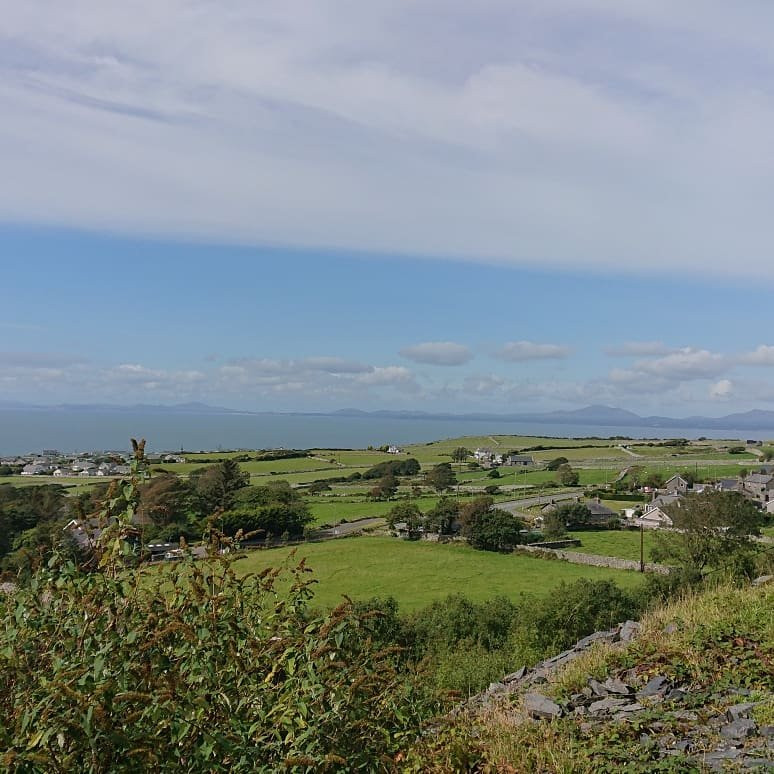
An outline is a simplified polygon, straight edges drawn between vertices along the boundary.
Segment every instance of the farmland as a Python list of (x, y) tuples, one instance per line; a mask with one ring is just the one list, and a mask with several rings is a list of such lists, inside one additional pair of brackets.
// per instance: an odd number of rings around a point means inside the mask
[(615, 581), (624, 588), (635, 588), (643, 578), (636, 573), (577, 565), (520, 555), (477, 551), (464, 545), (447, 545), (380, 537), (360, 537), (305, 545), (296, 550), (284, 548), (252, 552), (235, 565), (240, 573), (254, 572), (304, 558), (313, 572), (312, 577), (319, 581), (314, 602), (320, 606), (333, 606), (342, 600), (343, 594), (355, 599), (392, 596), (398, 600), (402, 611), (416, 610), (452, 593), (460, 593), (473, 600), (483, 600), (502, 595), (514, 600), (524, 595), (545, 596), (563, 582), (571, 582), (581, 578)]

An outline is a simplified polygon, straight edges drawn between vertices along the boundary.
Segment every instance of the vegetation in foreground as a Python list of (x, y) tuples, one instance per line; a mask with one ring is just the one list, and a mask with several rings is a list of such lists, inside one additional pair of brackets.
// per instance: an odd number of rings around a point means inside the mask
[[(630, 772), (705, 772), (704, 761), (716, 748), (728, 745), (710, 719), (723, 716), (731, 705), (750, 701), (752, 718), (760, 726), (771, 726), (774, 716), (774, 587), (740, 588), (725, 586), (682, 597), (643, 616), (639, 637), (623, 649), (616, 646), (597, 646), (553, 676), (541, 690), (559, 702), (583, 688), (590, 677), (598, 679), (636, 673), (643, 684), (656, 674), (685, 689), (683, 699), (654, 704), (629, 719), (589, 723), (587, 718), (570, 716), (550, 721), (529, 720), (517, 693), (505, 704), (482, 714), (458, 716), (437, 733), (416, 745), (404, 761), (404, 771), (427, 772), (480, 771), (582, 774), (618, 770)], [(663, 756), (659, 742), (687, 737), (693, 740), (684, 753)], [(736, 771), (731, 756), (723, 770)], [(766, 749), (766, 739), (761, 739), (758, 746)]]

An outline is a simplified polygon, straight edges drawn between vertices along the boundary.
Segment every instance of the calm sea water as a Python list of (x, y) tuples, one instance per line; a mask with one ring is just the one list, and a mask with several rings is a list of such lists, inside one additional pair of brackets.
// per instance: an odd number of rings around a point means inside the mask
[(658, 437), (761, 438), (771, 436), (747, 430), (664, 429), (514, 422), (498, 420), (430, 419), (390, 419), (366, 417), (307, 416), (287, 414), (247, 415), (215, 415), (112, 412), (71, 412), (36, 410), (0, 410), (0, 455), (18, 454), (56, 448), (64, 452), (128, 448), (130, 437), (146, 437), (149, 449), (155, 451), (185, 449), (190, 451), (241, 448), (363, 448), (369, 445), (417, 443), (469, 435), (511, 434), (566, 437), (602, 436)]

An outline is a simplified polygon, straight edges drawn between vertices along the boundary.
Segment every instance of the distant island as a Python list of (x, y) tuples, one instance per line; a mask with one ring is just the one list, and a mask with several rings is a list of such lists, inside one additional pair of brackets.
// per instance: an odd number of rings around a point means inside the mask
[(576, 410), (559, 410), (537, 413), (509, 413), (503, 414), (482, 412), (464, 413), (393, 410), (378, 410), (368, 411), (352, 408), (346, 408), (330, 412), (300, 411), (252, 411), (213, 406), (200, 402), (192, 402), (168, 405), (150, 404), (119, 405), (109, 404), (69, 404), (45, 405), (0, 401), (0, 410), (54, 411), (64, 413), (134, 413), (212, 415), (249, 415), (253, 416), (278, 415), (341, 417), (355, 417), (404, 420), (456, 420), (518, 422), (557, 424), (594, 425), (602, 427), (623, 427), (674, 430), (697, 428), (717, 430), (751, 430), (774, 429), (774, 411), (756, 409), (745, 412), (728, 414), (720, 417), (692, 416), (686, 417), (642, 416), (624, 409), (602, 405), (590, 405)]

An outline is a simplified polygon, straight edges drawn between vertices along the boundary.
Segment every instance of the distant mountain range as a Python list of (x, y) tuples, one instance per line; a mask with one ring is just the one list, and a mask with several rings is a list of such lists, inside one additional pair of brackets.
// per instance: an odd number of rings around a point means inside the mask
[(477, 420), (537, 423), (560, 425), (567, 424), (607, 427), (647, 428), (673, 430), (685, 429), (748, 430), (774, 429), (774, 411), (755, 410), (718, 417), (692, 416), (682, 418), (658, 416), (642, 416), (624, 409), (601, 405), (592, 405), (576, 410), (563, 410), (540, 413), (497, 414), (493, 413), (433, 413), (421, 411), (407, 411), (343, 409), (333, 412), (258, 412), (237, 410), (194, 402), (171, 405), (138, 404), (127, 406), (107, 404), (64, 404), (53, 406), (27, 404), (19, 402), (0, 401), (0, 410), (33, 410), (78, 413), (135, 413), (209, 415), (262, 415), (280, 413), (313, 416), (337, 416), (404, 420), (408, 419), (435, 420)]
[(408, 419), (460, 419), (557, 424), (594, 425), (602, 427), (620, 427), (666, 429), (722, 429), (745, 430), (774, 429), (774, 411), (754, 410), (742, 413), (735, 413), (720, 417), (693, 416), (682, 418), (659, 416), (641, 416), (628, 410), (601, 405), (593, 405), (575, 410), (563, 410), (541, 413), (496, 414), (486, 413), (449, 414), (399, 411), (382, 411), (366, 412), (355, 409), (347, 409), (335, 412), (336, 415)]

